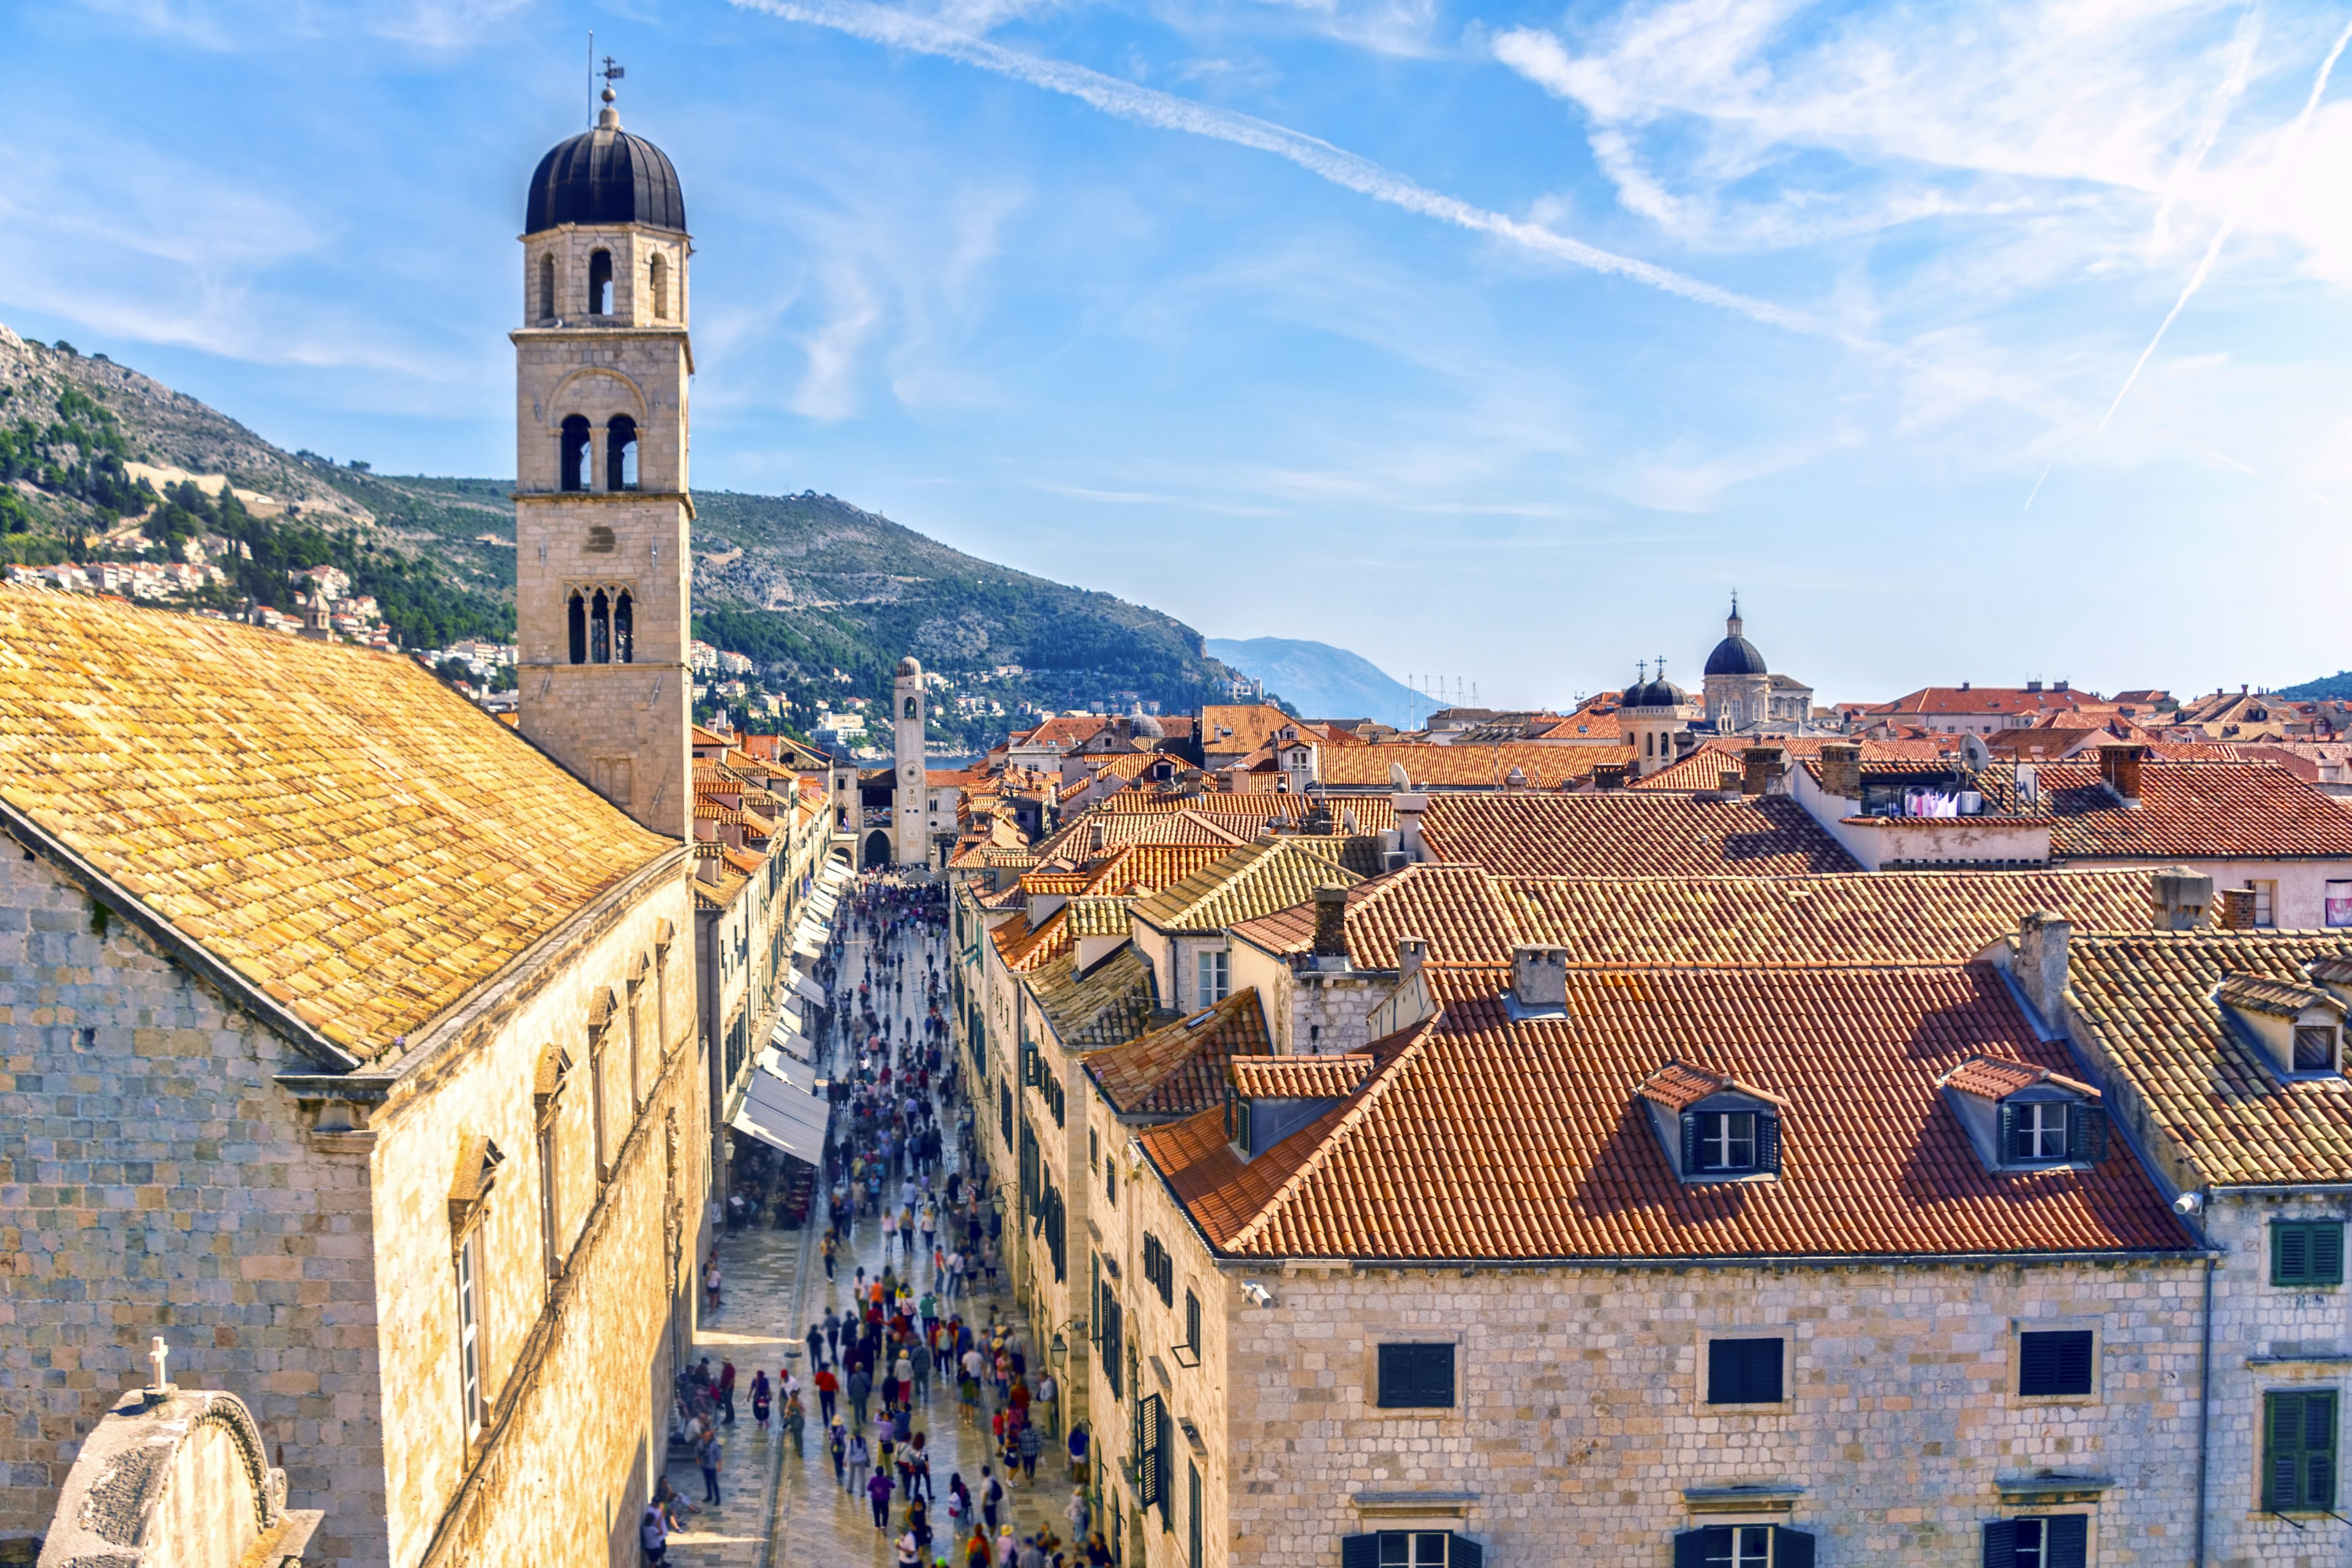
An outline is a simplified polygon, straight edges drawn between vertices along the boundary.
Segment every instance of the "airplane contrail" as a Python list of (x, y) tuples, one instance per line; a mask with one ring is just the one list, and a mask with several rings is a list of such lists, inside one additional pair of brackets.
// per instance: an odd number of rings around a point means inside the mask
[(1801, 312), (1748, 297), (1640, 259), (1611, 252), (1544, 226), (1481, 207), (1429, 188), (1366, 158), (1280, 124), (1144, 87), (1067, 62), (1021, 53), (924, 18), (860, 0), (731, 0), (739, 6), (906, 50), (953, 60), (1078, 100), (1109, 115), (1147, 125), (1216, 140), (1283, 157), (1328, 182), (1402, 209), (1513, 243), (1528, 250), (1598, 273), (1623, 277), (1668, 293), (1791, 331), (1843, 340), (1845, 335)]

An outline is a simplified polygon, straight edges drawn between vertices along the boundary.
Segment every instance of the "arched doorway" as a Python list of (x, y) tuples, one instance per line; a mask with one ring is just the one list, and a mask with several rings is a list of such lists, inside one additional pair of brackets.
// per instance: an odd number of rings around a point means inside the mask
[(864, 868), (887, 868), (890, 863), (890, 838), (887, 831), (878, 828), (869, 833), (866, 840), (863, 865)]

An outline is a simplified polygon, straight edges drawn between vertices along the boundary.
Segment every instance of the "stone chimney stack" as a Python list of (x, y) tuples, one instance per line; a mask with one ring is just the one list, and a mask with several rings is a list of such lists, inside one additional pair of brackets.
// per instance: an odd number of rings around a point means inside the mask
[(2054, 1026), (2059, 1025), (2063, 998), (2068, 977), (2068, 950), (2071, 934), (2071, 924), (2063, 918), (2047, 910), (2031, 911), (2021, 917), (2019, 928), (2019, 952), (2012, 976), (2043, 1019)]
[(1399, 837), (1399, 848), (1407, 858), (1409, 862), (1419, 863), (1427, 858), (1423, 837), (1422, 820), (1428, 804), (1428, 796), (1424, 792), (1397, 793), (1392, 798)]
[(1742, 754), (1743, 770), (1741, 790), (1747, 795), (1761, 795), (1770, 793), (1786, 770), (1786, 752), (1782, 747), (1759, 745), (1748, 748)]
[(1513, 998), (1521, 1009), (1531, 1011), (1561, 1011), (1566, 1006), (1566, 984), (1565, 974), (1567, 950), (1563, 947), (1518, 943), (1512, 949)]
[(1397, 942), (1397, 963), (1401, 983), (1409, 981), (1421, 971), (1427, 959), (1429, 944), (1425, 939), (1413, 936), (1401, 936)]
[(1861, 747), (1853, 742), (1825, 743), (1820, 751), (1819, 770), (1821, 784), (1825, 793), (1838, 798), (1859, 801), (1862, 795)]
[(1322, 886), (1314, 892), (1315, 923), (1312, 953), (1318, 960), (1329, 958), (1344, 962), (1348, 953), (1345, 926), (1347, 890), (1340, 886)]
[(2157, 873), (2151, 881), (2156, 929), (2179, 931), (2197, 929), (2203, 925), (2213, 898), (2212, 878), (2180, 868)]
[(2250, 889), (2225, 889), (2219, 891), (2217, 899), (2217, 923), (2221, 929), (2236, 931), (2255, 929), (2255, 910), (2254, 891)]
[(2147, 750), (2144, 745), (2126, 743), (2108, 743), (2099, 747), (2100, 769), (2103, 782), (2126, 806), (2136, 806), (2140, 803), (2142, 784), (2141, 772)]

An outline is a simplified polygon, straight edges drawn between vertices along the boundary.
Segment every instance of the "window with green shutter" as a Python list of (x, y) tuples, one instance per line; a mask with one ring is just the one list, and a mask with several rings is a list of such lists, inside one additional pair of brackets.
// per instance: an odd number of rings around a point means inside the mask
[(2334, 1390), (2267, 1393), (2264, 1396), (2263, 1507), (2270, 1511), (2324, 1511), (2335, 1508), (2336, 1463), (2337, 1393)]
[(2084, 1568), (2087, 1562), (2088, 1515), (2057, 1515), (1988, 1521), (1983, 1528), (1982, 1568)]
[(1453, 1344), (1391, 1343), (1378, 1345), (1378, 1385), (1376, 1402), (1379, 1408), (1450, 1408), (1454, 1403), (1454, 1348)]
[(1706, 1527), (1679, 1533), (1675, 1537), (1674, 1560), (1676, 1568), (1815, 1568), (1814, 1537), (1809, 1533), (1773, 1524)]
[(2271, 1278), (2273, 1285), (2294, 1288), (2332, 1287), (2344, 1283), (2344, 1223), (2339, 1220), (2279, 1220), (2271, 1225)]
[(1465, 1536), (1450, 1531), (1382, 1531), (1341, 1538), (1341, 1568), (1483, 1568), (1483, 1546)]

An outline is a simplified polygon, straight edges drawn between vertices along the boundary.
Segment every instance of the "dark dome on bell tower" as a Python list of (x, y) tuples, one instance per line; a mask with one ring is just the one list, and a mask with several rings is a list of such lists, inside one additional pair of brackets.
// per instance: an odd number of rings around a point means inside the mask
[(636, 225), (684, 232), (687, 226), (682, 192), (675, 168), (667, 155), (653, 143), (621, 131), (609, 85), (597, 127), (557, 144), (541, 159), (529, 186), (525, 234), (532, 234), (567, 224), (603, 226)]

